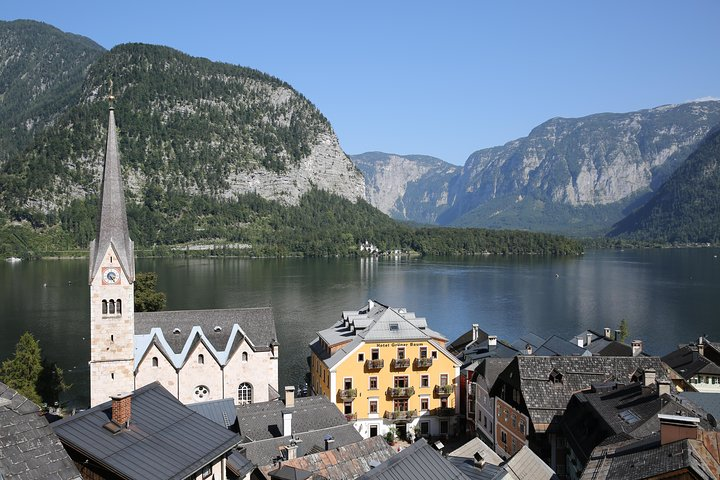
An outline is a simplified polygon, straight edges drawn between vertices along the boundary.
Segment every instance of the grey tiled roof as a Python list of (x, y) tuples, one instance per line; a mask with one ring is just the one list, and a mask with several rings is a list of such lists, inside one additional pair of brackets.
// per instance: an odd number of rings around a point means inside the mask
[(575, 344), (556, 335), (550, 337), (539, 347), (533, 353), (538, 356), (569, 355), (581, 356), (582, 355), (591, 355), (591, 353), (585, 349)]
[(503, 467), (505, 471), (511, 474), (511, 478), (515, 478), (519, 480), (554, 480), (558, 478), (554, 471), (546, 464), (526, 445), (513, 455)]
[(0, 478), (7, 480), (31, 480), (38, 479), (61, 480), (80, 480), (81, 476), (47, 421), (40, 413), (38, 406), (0, 381)]
[(117, 143), (117, 135), (113, 109), (110, 109), (109, 114), (107, 138), (103, 177), (100, 198), (100, 208), (97, 226), (97, 238), (90, 243), (90, 258), (89, 281), (91, 282), (97, 273), (104, 256), (109, 246), (113, 246), (121, 266), (131, 283), (135, 277), (134, 254), (134, 245), (129, 235), (119, 154)]
[(480, 452), (487, 464), (499, 465), (504, 462), (501, 457), (495, 453), (491, 446), (486, 445), (479, 437), (475, 437), (448, 454), (448, 457), (458, 457), (473, 460), (475, 453)]
[(424, 440), (422, 438), (406, 448), (379, 466), (360, 476), (358, 480), (367, 480), (371, 479), (382, 480), (399, 480), (403, 479), (422, 480), (468, 480), (470, 479)]
[(709, 374), (720, 375), (720, 367), (705, 357), (699, 354), (696, 346), (686, 345), (662, 357), (662, 360), (666, 363), (684, 378), (687, 380), (698, 374)]
[(481, 379), (485, 382), (486, 390), (491, 389), (498, 377), (502, 372), (512, 362), (512, 358), (484, 358), (479, 364), (475, 371), (473, 378), (473, 382), (479, 382)]
[(255, 469), (255, 465), (249, 460), (244, 456), (237, 451), (233, 451), (227, 458), (227, 469), (231, 471), (235, 475), (239, 478), (243, 478)]
[(237, 434), (229, 431), (186, 407), (156, 382), (134, 391), (132, 398), (130, 427), (115, 435), (103, 427), (112, 418), (110, 401), (52, 424), (53, 429), (67, 448), (87, 457), (109, 471), (128, 479), (183, 479), (198, 471), (204, 466), (229, 452), (240, 440)]
[(234, 431), (237, 429), (237, 417), (235, 405), (232, 397), (223, 399), (185, 405), (190, 409), (213, 421), (219, 425)]

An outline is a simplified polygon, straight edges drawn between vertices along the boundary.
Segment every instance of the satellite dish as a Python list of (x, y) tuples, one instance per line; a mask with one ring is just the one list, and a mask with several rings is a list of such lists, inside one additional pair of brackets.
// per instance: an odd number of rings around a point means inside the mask
[(716, 428), (717, 426), (717, 421), (715, 418), (712, 414), (708, 413), (707, 415), (707, 419), (709, 423), (712, 428)]

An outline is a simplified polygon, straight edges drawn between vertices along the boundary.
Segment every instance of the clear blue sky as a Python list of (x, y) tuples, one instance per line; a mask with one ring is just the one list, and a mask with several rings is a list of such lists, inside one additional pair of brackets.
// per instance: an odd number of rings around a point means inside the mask
[(256, 68), (287, 81), (319, 107), (332, 124), (345, 151), (352, 154), (375, 150), (404, 154), (417, 153), (432, 155), (460, 165), (474, 151), (527, 135), (534, 126), (555, 116), (574, 117), (601, 112), (623, 112), (706, 97), (720, 97), (720, 3), (716, 0), (668, 1), (651, 0), (555, 1), (343, 1), (156, 1), (90, 1), (2, 0), (0, 19), (28, 18), (46, 22), (66, 31), (84, 35), (109, 48), (128, 41), (168, 45), (193, 55)]

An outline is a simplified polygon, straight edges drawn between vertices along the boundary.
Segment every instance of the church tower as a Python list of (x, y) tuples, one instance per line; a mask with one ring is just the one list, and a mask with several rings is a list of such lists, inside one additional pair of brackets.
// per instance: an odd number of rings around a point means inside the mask
[(134, 245), (129, 236), (113, 106), (111, 92), (106, 148), (99, 206), (97, 237), (90, 244), (89, 266), (91, 343), (90, 376), (91, 406), (108, 401), (111, 395), (134, 391), (134, 282), (135, 278)]

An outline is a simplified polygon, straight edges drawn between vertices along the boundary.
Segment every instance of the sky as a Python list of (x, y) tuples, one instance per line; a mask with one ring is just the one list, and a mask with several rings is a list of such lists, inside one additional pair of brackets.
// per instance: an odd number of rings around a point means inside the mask
[(344, 150), (351, 155), (375, 150), (399, 154), (426, 154), (460, 165), (476, 150), (499, 145), (528, 134), (537, 125), (553, 117), (576, 117), (603, 112), (624, 112), (704, 98), (720, 98), (720, 4), (717, 0), (489, 1), (343, 1), (191, 1), (127, 0), (118, 2), (37, 0), (2, 0), (0, 20), (31, 19), (46, 22), (62, 30), (86, 36), (108, 49), (120, 43), (137, 42), (166, 45), (196, 56), (254, 68), (283, 79), (314, 103), (330, 121)]

